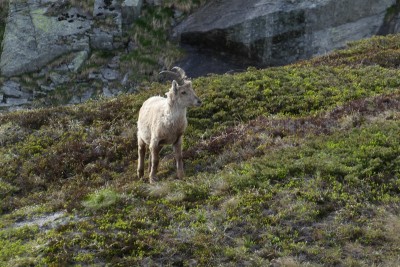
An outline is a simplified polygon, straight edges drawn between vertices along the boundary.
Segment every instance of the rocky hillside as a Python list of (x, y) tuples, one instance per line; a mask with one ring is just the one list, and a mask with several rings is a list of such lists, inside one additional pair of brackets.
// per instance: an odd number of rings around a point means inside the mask
[(0, 110), (11, 110), (23, 108), (79, 103), (92, 99), (114, 96), (124, 92), (136, 92), (142, 82), (157, 80), (159, 71), (177, 64), (185, 68), (191, 77), (203, 76), (209, 73), (222, 73), (243, 70), (250, 66), (262, 67), (285, 64), (319, 55), (344, 46), (347, 42), (379, 34), (397, 33), (399, 29), (399, 0), (310, 0), (304, 1), (290, 0), (259, 1), (225, 0), (221, 1), (191, 0), (89, 0), (85, 1), (69, 0), (0, 0), (0, 37), (2, 41), (0, 61)]
[(184, 142), (184, 162), (187, 176), (182, 181), (175, 178), (172, 150), (167, 147), (163, 150), (158, 183), (152, 184), (136, 179), (136, 120), (139, 107), (147, 97), (167, 92), (169, 84), (150, 83), (139, 92), (73, 106), (19, 111), (0, 115), (0, 266), (399, 266), (400, 228), (400, 69), (400, 35), (391, 35), (355, 42), (345, 50), (292, 65), (258, 70), (252, 67), (244, 73), (207, 76), (193, 80), (194, 88), (205, 104), (188, 112), (189, 123)]
[(102, 96), (108, 97), (124, 92), (134, 92), (140, 82), (155, 79), (154, 74), (163, 69), (170, 68), (173, 62), (180, 58), (182, 54), (177, 44), (169, 40), (169, 32), (172, 26), (176, 24), (193, 9), (200, 5), (203, 1), (172, 0), (168, 1), (118, 0), (64, 1), (36, 1), (2, 0), (1, 7), (0, 31), (2, 38), (2, 47), (0, 61), (1, 76), (0, 81), (0, 108), (6, 109), (24, 107), (34, 107), (64, 104), (78, 103)]

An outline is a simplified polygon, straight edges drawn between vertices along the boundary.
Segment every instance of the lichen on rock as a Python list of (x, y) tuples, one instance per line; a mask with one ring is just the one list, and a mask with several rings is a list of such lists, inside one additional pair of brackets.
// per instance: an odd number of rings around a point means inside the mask
[[(63, 20), (55, 16), (50, 16), (46, 15), (47, 7), (35, 1), (29, 2), (17, 2), (13, 0), (10, 3), (9, 16), (5, 31), (3, 42), (3, 49), (0, 62), (1, 74), (8, 77), (15, 76), (28, 72), (37, 71), (47, 64), (61, 55), (75, 51), (89, 50), (89, 39), (84, 35), (91, 27), (91, 21), (83, 18), (67, 20)], [(76, 9), (72, 8), (68, 12), (70, 17), (77, 17), (79, 13)]]

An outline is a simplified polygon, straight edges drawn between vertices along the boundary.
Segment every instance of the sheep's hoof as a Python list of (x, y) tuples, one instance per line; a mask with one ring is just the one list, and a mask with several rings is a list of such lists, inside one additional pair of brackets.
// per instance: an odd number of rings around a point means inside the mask
[(184, 172), (182, 171), (177, 171), (177, 177), (178, 179), (182, 179), (184, 176)]

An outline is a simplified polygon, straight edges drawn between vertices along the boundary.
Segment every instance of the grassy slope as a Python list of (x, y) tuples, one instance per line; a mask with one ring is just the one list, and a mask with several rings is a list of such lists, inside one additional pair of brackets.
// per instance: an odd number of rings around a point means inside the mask
[[(0, 115), (0, 266), (99, 264), (109, 263), (113, 266), (152, 265), (200, 266), (275, 265), (399, 266), (400, 262), (399, 212), (400, 174), (400, 82), (399, 57), (385, 57), (399, 52), (400, 35), (367, 39), (353, 44), (346, 50), (290, 66), (261, 70), (249, 69), (246, 73), (199, 78), (193, 81), (198, 94), (204, 101), (204, 105), (189, 112), (189, 125), (185, 138), (184, 154), (187, 177), (182, 180), (175, 179), (171, 148), (164, 148), (160, 170), (160, 182), (152, 185), (136, 179), (136, 116), (141, 103), (149, 96), (166, 92), (169, 85), (151, 84), (139, 94), (121, 96), (115, 99), (87, 103), (83, 105), (24, 111)], [(57, 216), (54, 222), (46, 221), (47, 216)]]

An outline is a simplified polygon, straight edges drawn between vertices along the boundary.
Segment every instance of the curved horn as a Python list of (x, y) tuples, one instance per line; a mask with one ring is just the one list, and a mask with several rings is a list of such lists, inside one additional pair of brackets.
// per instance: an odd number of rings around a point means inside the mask
[(158, 74), (166, 74), (171, 75), (174, 79), (178, 81), (179, 84), (182, 84), (188, 77), (187, 78), (185, 71), (181, 68), (176, 66), (172, 68), (171, 71), (162, 71)]
[(176, 66), (171, 69), (174, 70), (178, 72), (182, 80), (183, 79), (187, 79), (187, 77), (185, 71), (181, 68)]
[(181, 74), (180, 76), (178, 73), (170, 71), (162, 71), (158, 74), (167, 74), (173, 76), (175, 80), (176, 79), (180, 81), (181, 80), (182, 80)]

